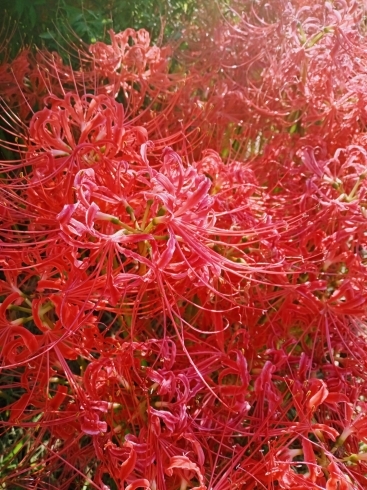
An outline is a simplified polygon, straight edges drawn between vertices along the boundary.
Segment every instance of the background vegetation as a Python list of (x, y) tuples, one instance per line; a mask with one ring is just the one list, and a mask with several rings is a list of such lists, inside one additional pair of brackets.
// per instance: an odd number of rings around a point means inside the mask
[(153, 42), (160, 42), (165, 39), (180, 39), (182, 30), (190, 21), (191, 25), (197, 18), (199, 10), (205, 9), (211, 12), (211, 16), (218, 15), (219, 11), (215, 2), (209, 1), (198, 2), (194, 0), (80, 0), (35, 0), (30, 3), (28, 0), (2, 0), (3, 17), (6, 21), (3, 27), (3, 38), (11, 38), (10, 53), (13, 57), (24, 45), (44, 46), (50, 50), (70, 49), (70, 41), (80, 40), (88, 44), (101, 40), (105, 40), (109, 29), (119, 32), (127, 28), (139, 29), (143, 28), (149, 31)]

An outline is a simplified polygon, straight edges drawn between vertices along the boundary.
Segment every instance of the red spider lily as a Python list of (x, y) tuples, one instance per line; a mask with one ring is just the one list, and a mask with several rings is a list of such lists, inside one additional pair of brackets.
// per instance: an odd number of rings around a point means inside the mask
[(132, 29), (128, 29), (120, 33), (116, 34), (110, 29), (109, 33), (111, 40), (111, 46), (101, 42), (97, 42), (89, 47), (89, 52), (91, 53), (90, 60), (93, 64), (93, 73), (98, 76), (109, 79), (106, 88), (106, 92), (114, 95), (118, 93), (121, 85), (125, 91), (132, 87), (132, 82), (139, 81), (145, 90), (149, 90), (148, 81), (151, 86), (155, 86), (158, 81), (161, 90), (164, 86), (169, 86), (169, 79), (167, 73), (167, 57), (168, 53), (167, 48), (163, 49), (156, 46), (151, 46), (149, 33), (143, 29), (136, 31)]
[[(117, 34), (109, 30), (112, 46), (99, 42), (89, 46), (86, 50), (77, 48), (79, 58), (81, 65), (80, 70), (73, 70), (71, 66), (65, 64), (58, 53), (39, 49), (35, 57), (29, 49), (25, 49), (12, 61), (2, 65), (3, 76), (1, 80), (0, 91), (5, 100), (14, 110), (18, 111), (22, 119), (28, 119), (31, 114), (43, 106), (45, 98), (49, 95), (62, 96), (68, 91), (77, 91), (80, 95), (84, 94), (89, 90), (95, 90), (99, 93), (104, 93), (116, 98), (121, 91), (125, 100), (129, 98), (129, 110), (143, 109), (144, 100), (147, 96), (156, 97), (172, 86), (172, 81), (168, 75), (167, 60), (170, 51), (169, 47), (161, 48), (150, 45), (150, 38), (148, 32), (143, 29), (136, 31), (132, 28)], [(140, 84), (140, 89), (136, 89), (136, 84)], [(130, 45), (129, 41), (133, 41), (134, 46)]]

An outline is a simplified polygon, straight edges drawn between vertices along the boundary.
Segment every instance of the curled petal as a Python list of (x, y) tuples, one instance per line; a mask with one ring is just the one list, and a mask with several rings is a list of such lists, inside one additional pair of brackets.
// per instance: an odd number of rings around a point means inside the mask
[(170, 236), (167, 242), (167, 247), (161, 255), (157, 262), (157, 267), (161, 270), (165, 269), (171, 260), (173, 256), (176, 246), (176, 239), (173, 233), (169, 230), (169, 236)]
[(316, 379), (312, 379), (308, 382), (311, 384), (309, 392), (310, 393), (310, 397), (307, 402), (307, 407), (313, 411), (327, 399), (329, 393), (327, 389), (326, 385), (322, 380)]
[(11, 364), (20, 363), (31, 357), (36, 353), (38, 346), (38, 342), (36, 337), (24, 327), (13, 325), (9, 330), (7, 341), (1, 350), (0, 355)]
[(132, 443), (128, 441), (124, 443), (124, 447), (119, 447), (115, 445), (112, 441), (108, 441), (104, 447), (105, 451), (107, 451), (112, 467), (115, 471), (113, 471), (116, 476), (121, 480), (125, 480), (131, 473), (135, 467), (137, 456), (136, 452)]
[(199, 481), (200, 486), (194, 488), (197, 490), (206, 490), (206, 486), (204, 485), (204, 481), (203, 476), (197, 464), (192, 462), (188, 457), (184, 456), (175, 456), (170, 459), (170, 464), (166, 471), (166, 475), (172, 476), (174, 470), (177, 469), (182, 471), (184, 476), (186, 480), (191, 480), (194, 476), (195, 473)]
[(143, 488), (145, 490), (151, 490), (150, 483), (147, 479), (139, 479), (130, 484), (126, 487), (126, 490), (135, 490), (139, 488)]
[(103, 433), (107, 431), (107, 423), (99, 419), (98, 413), (88, 410), (89, 411), (84, 411), (82, 415), (81, 428), (84, 433), (90, 435), (97, 435)]

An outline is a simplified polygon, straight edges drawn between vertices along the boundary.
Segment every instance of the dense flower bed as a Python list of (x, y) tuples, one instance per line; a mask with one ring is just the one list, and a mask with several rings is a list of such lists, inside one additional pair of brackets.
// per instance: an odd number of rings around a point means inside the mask
[(367, 269), (367, 50), (365, 18), (361, 3), (350, 0), (334, 2), (233, 2), (230, 12), (213, 26), (198, 23), (185, 31), (186, 45), (179, 50), (152, 46), (147, 31), (110, 32), (111, 44), (99, 42), (80, 52), (79, 70), (65, 64), (57, 53), (23, 51), (0, 66), (1, 123), (0, 212), (0, 331), (1, 387), (0, 484), (2, 488), (138, 489), (163, 490), (302, 489), (353, 490), (367, 487), (367, 377), (366, 283)]

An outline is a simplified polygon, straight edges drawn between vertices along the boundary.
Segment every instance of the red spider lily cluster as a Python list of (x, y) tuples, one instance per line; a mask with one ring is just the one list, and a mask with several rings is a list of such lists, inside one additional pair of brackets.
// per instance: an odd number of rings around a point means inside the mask
[(282, 489), (357, 490), (367, 488), (367, 94), (367, 27), (362, 2), (348, 0), (332, 2), (245, 2), (241, 0), (213, 26), (202, 22), (186, 29), (184, 50), (153, 47), (146, 31), (111, 32), (111, 44), (97, 43), (78, 53), (79, 67), (64, 63), (57, 53), (22, 51), (17, 58), (0, 66), (1, 123), (0, 214), (0, 289), (1, 429), (0, 484), (2, 488), (51, 489), (241, 490)]

